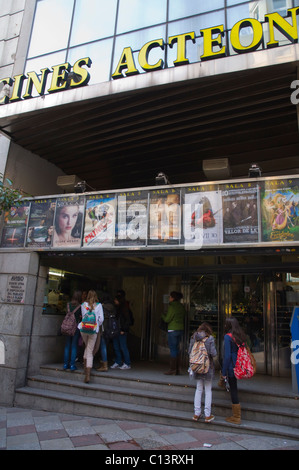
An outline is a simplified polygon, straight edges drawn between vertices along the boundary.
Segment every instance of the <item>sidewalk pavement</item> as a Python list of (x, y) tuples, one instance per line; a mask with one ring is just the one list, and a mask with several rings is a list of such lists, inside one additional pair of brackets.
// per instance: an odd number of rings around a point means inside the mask
[(183, 451), (215, 450), (299, 450), (299, 442), (289, 439), (239, 434), (236, 425), (236, 432), (217, 432), (209, 430), (209, 423), (206, 429), (199, 429), (169, 426), (133, 421), (97, 418), (19, 408), (8, 408), (0, 406), (0, 450), (96, 450), (113, 451), (106, 455), (121, 451), (154, 451), (154, 453), (166, 451), (179, 453)]

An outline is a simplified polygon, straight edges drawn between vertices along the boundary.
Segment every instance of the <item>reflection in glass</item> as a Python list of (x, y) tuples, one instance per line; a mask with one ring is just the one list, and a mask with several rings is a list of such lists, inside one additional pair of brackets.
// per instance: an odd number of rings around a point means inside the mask
[[(244, 4), (237, 7), (228, 9), (227, 12), (227, 28), (230, 29), (238, 22), (243, 19), (247, 18), (252, 17), (252, 16), (249, 3), (244, 5)], [(249, 30), (251, 29), (249, 28), (243, 28), (242, 31)]]
[(74, 0), (44, 0), (37, 3), (37, 7), (36, 12), (28, 57), (33, 57), (41, 54), (45, 54), (56, 50), (60, 50), (67, 47), (70, 29)]
[(213, 336), (217, 339), (216, 344), (219, 344), (219, 331), (218, 298), (218, 280), (216, 275), (199, 275), (197, 276), (192, 276), (190, 280), (190, 312), (189, 335), (190, 337), (203, 322), (208, 322), (213, 331)]
[(108, 81), (110, 77), (110, 70), (112, 50), (113, 41), (112, 39), (104, 40), (82, 46), (77, 47), (70, 49), (68, 57), (68, 61), (73, 65), (79, 58), (88, 57), (92, 60), (91, 66), (88, 70), (91, 77), (89, 82), (90, 86), (92, 84)]
[(247, 335), (247, 343), (254, 355), (259, 368), (263, 369), (264, 365), (264, 351), (265, 347), (264, 328), (263, 303), (263, 278), (259, 275), (252, 275), (248, 274), (243, 276), (237, 275), (232, 275), (232, 316), (236, 318)]
[[(66, 59), (66, 50), (59, 52), (42, 56), (38, 58), (29, 60), (26, 63), (25, 74), (34, 70), (40, 78), (40, 70), (45, 68), (49, 68), (52, 73), (52, 69), (51, 67), (57, 65), (65, 63)], [(46, 92), (50, 88), (51, 84), (52, 76), (51, 72), (47, 79), (47, 84), (45, 90)], [(33, 90), (32, 97), (40, 96), (39, 95), (33, 86)], [(23, 91), (25, 94), (25, 84)]]
[[(168, 33), (169, 37), (185, 33), (194, 31), (196, 36), (200, 36), (200, 30), (206, 28), (211, 27), (211, 25), (217, 25), (224, 24), (224, 10), (211, 14), (207, 14), (171, 23), (169, 25)], [(200, 57), (203, 53), (203, 42), (202, 38), (196, 38), (196, 42), (195, 44), (190, 40), (186, 40), (186, 58), (188, 58), (190, 63), (200, 61)], [(173, 47), (168, 49), (168, 66), (173, 66), (173, 62), (177, 59), (177, 46), (173, 44)]]
[(74, 17), (71, 38), (70, 46), (89, 42), (98, 39), (114, 35), (116, 10), (117, 0), (109, 0), (109, 2), (102, 0), (77, 0)]
[(169, 20), (171, 20), (206, 12), (209, 11), (214, 11), (221, 8), (224, 8), (224, 0), (210, 0), (207, 2), (200, 2), (197, 0), (190, 0), (186, 2), (185, 0), (170, 0), (169, 9)]
[[(137, 51), (133, 54), (136, 68), (141, 72), (143, 71), (139, 64), (138, 59), (138, 55), (139, 51), (143, 45), (152, 40), (162, 38), (165, 40), (165, 26), (159, 26), (161, 27), (150, 28), (136, 32), (137, 33), (131, 33), (117, 37), (116, 41), (114, 58), (113, 71), (114, 72), (121, 57), (124, 48), (131, 47), (132, 51)], [(149, 55), (148, 62), (153, 65), (157, 63), (161, 59), (164, 61), (165, 52), (160, 47), (156, 47), (151, 50)]]
[(117, 30), (118, 34), (128, 31), (145, 27), (152, 25), (161, 23), (166, 21), (166, 0), (153, 0), (149, 1), (131, 0), (120, 0), (118, 21)]

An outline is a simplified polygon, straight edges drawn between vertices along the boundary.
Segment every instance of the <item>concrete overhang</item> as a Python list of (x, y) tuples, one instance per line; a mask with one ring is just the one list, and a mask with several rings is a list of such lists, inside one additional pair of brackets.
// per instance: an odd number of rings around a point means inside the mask
[(165, 171), (172, 183), (183, 183), (206, 180), (202, 167), (202, 160), (228, 157), (233, 177), (246, 177), (250, 163), (257, 162), (262, 166), (264, 174), (290, 172), (298, 165), (298, 140), (297, 107), (291, 103), (291, 82), (297, 79), (297, 67), (299, 59), (299, 44), (281, 47), (176, 67), (42, 96), (0, 106), (0, 130), (21, 146), (58, 166), (67, 174), (77, 174), (96, 189), (144, 186), (152, 185), (157, 171)]

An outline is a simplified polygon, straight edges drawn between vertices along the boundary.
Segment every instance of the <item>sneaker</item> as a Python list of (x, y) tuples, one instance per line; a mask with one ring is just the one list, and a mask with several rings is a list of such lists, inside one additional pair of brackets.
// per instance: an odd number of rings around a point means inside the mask
[(124, 363), (120, 368), (122, 370), (126, 370), (131, 369), (131, 366)]
[(116, 369), (121, 367), (118, 363), (114, 363), (111, 367), (111, 369)]
[(214, 420), (215, 418), (215, 416), (211, 415), (210, 416), (205, 418), (205, 423), (208, 423)]
[(200, 417), (200, 415), (197, 415), (195, 414), (192, 419), (195, 421), (199, 421)]

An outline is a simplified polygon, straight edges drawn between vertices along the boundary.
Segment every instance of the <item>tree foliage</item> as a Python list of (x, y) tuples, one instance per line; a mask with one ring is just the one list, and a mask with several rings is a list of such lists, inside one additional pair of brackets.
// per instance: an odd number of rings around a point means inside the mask
[(4, 174), (0, 173), (0, 216), (4, 210), (4, 212), (9, 210), (13, 206), (19, 206), (21, 203), (23, 197), (22, 193), (18, 190), (12, 187), (13, 183), (9, 178), (4, 178)]

